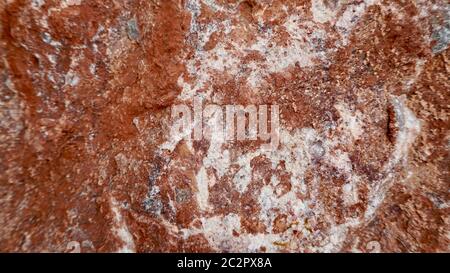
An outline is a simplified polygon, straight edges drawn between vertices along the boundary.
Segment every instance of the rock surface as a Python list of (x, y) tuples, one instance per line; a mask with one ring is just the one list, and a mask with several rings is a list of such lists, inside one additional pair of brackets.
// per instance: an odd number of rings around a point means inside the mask
[[(450, 229), (449, 200), (450, 95), (449, 76), (450, 6), (446, 0), (357, 0), (122, 0), (0, 0), (0, 251), (17, 252), (319, 252), (449, 252)], [(277, 150), (268, 152), (256, 141), (181, 140), (171, 133), (171, 106), (177, 104), (192, 105), (195, 97), (202, 97), (205, 103), (251, 105), (280, 105), (280, 144)]]

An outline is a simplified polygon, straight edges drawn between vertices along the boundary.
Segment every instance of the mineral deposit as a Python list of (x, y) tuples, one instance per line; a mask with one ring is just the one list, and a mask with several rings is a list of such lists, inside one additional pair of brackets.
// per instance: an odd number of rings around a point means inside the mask
[[(450, 4), (445, 0), (0, 0), (0, 251), (7, 252), (448, 252), (450, 243), (449, 171), (450, 125)], [(223, 141), (221, 130), (211, 132), (212, 137), (195, 140), (172, 133), (171, 109), (175, 105), (193, 106), (195, 98), (202, 98), (204, 105), (277, 105), (279, 109), (279, 144), (275, 150), (262, 149), (262, 140)], [(215, 120), (210, 115), (204, 119), (205, 125)]]

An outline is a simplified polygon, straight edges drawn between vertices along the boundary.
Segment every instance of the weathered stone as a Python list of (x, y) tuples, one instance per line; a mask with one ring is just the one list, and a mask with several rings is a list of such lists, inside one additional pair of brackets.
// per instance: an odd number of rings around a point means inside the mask
[[(369, 0), (361, 1), (293, 0), (230, 1), (223, 0), (111, 1), (98, 0), (56, 1), (0, 0), (0, 250), (7, 252), (170, 252), (213, 251), (264, 252), (449, 252), (449, 128), (449, 6), (447, 1), (403, 1)], [(203, 114), (203, 124), (212, 136), (208, 139), (185, 139), (173, 133), (172, 106), (182, 104), (192, 110), (200, 97), (203, 105), (279, 105), (279, 145), (272, 151), (263, 148), (263, 140), (224, 141), (220, 130), (211, 129), (219, 122), (219, 114)]]

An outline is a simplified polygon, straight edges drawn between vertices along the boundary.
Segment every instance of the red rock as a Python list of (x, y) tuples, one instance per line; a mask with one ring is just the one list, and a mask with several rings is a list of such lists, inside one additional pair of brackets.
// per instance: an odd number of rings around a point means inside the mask
[[(7, 252), (229, 252), (449, 252), (449, 238), (449, 48), (449, 9), (446, 1), (391, 1), (377, 0), (355, 1), (226, 1), (222, 0), (114, 1), (81, 0), (49, 1), (0, 1), (0, 206), (0, 250)], [(175, 105), (194, 107), (194, 97), (203, 97), (203, 105), (278, 105), (280, 113), (280, 144), (274, 152), (262, 150), (263, 140), (220, 141), (221, 131), (212, 130), (213, 139), (183, 140), (172, 132), (171, 108)], [(204, 115), (205, 126), (215, 120)]]

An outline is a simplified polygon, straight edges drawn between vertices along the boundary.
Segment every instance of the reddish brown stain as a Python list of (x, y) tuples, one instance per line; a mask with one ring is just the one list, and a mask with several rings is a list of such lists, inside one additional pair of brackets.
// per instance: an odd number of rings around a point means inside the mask
[[(200, 252), (229, 251), (237, 241), (246, 236), (287, 234), (291, 241), (274, 241), (271, 247), (259, 246), (258, 251), (316, 251), (327, 241), (331, 228), (358, 219), (362, 224), (349, 227), (341, 246), (333, 251), (448, 252), (449, 107), (449, 50), (432, 52), (438, 42), (429, 40), (434, 24), (446, 22), (439, 10), (420, 17), (421, 11), (413, 1), (384, 1), (369, 7), (348, 34), (348, 43), (337, 46), (342, 40), (340, 29), (332, 21), (321, 24), (314, 21), (311, 1), (215, 1), (223, 10), (219, 10), (202, 3), (197, 14), (190, 1), (83, 1), (79, 4), (62, 7), (60, 1), (48, 1), (34, 9), (28, 1), (17, 0), (0, 2), (0, 176), (0, 252), (69, 252), (75, 250), (69, 242), (78, 242), (82, 252), (113, 252), (128, 244), (115, 231), (126, 226), (137, 252)], [(222, 176), (212, 167), (207, 168), (207, 175), (216, 182), (208, 186), (208, 210), (202, 211), (197, 202), (198, 186), (197, 175), (211, 144), (207, 140), (178, 143), (173, 152), (161, 151), (159, 147), (168, 138), (170, 106), (178, 101), (183, 89), (179, 84), (180, 77), (193, 87), (202, 76), (200, 56), (213, 52), (220, 46), (230, 51), (240, 44), (237, 56), (239, 71), (206, 71), (211, 75), (197, 93), (210, 89), (213, 98), (223, 104), (276, 104), (280, 106), (282, 127), (292, 129), (311, 128), (322, 134), (300, 182), (294, 179), (290, 165), (282, 160), (274, 167), (270, 158), (260, 154), (250, 161), (250, 180), (243, 193), (236, 189), (232, 178), (243, 167), (234, 162)], [(302, 15), (292, 24), (304, 24), (303, 42), (311, 40), (312, 50), (326, 54), (325, 60), (316, 55), (309, 66), (296, 63), (278, 71), (271, 71), (266, 62), (271, 48), (286, 48), (294, 43), (285, 21), (294, 14)], [(385, 169), (396, 148), (400, 125), (390, 98), (402, 95), (406, 98), (406, 105), (421, 123), (421, 129), (408, 151), (407, 162)], [(281, 199), (292, 191), (309, 212), (297, 220), (296, 212), (273, 208), (270, 223), (263, 222), (260, 196), (263, 188), (270, 185), (275, 177), (274, 196)], [(204, 229), (207, 219), (237, 214), (240, 230), (232, 229), (228, 241), (217, 245), (203, 232), (188, 234), (183, 232)], [(346, 117), (335, 108), (336, 103), (345, 103), (352, 113), (361, 112), (363, 139), (343, 139), (331, 152), (322, 147), (326, 141), (343, 136), (346, 131), (340, 128)], [(369, 219), (365, 219), (371, 197), (371, 190), (392, 175), (393, 181), (375, 212)], [(236, 142), (223, 146), (230, 151), (231, 162), (244, 154), (256, 151), (262, 142)], [(350, 172), (338, 168), (325, 157), (338, 151), (348, 154)], [(362, 180), (353, 191), (357, 200), (349, 205), (344, 199), (343, 186), (352, 179), (353, 174)], [(255, 91), (247, 83), (253, 64), (262, 65), (262, 85)], [(215, 30), (203, 45), (202, 36), (211, 24), (228, 20), (232, 27)], [(266, 54), (250, 47), (268, 33), (273, 33)], [(324, 1), (327, 9), (336, 10), (335, 18), (343, 17), (347, 6), (334, 1)], [(311, 38), (317, 30), (326, 32), (326, 39)], [(296, 183), (304, 183), (305, 191), (296, 190)], [(391, 4), (401, 11), (402, 17), (389, 8)], [(239, 251), (248, 251), (245, 245), (239, 245)], [(233, 16), (224, 11), (234, 9)], [(188, 68), (191, 60), (198, 61)]]

